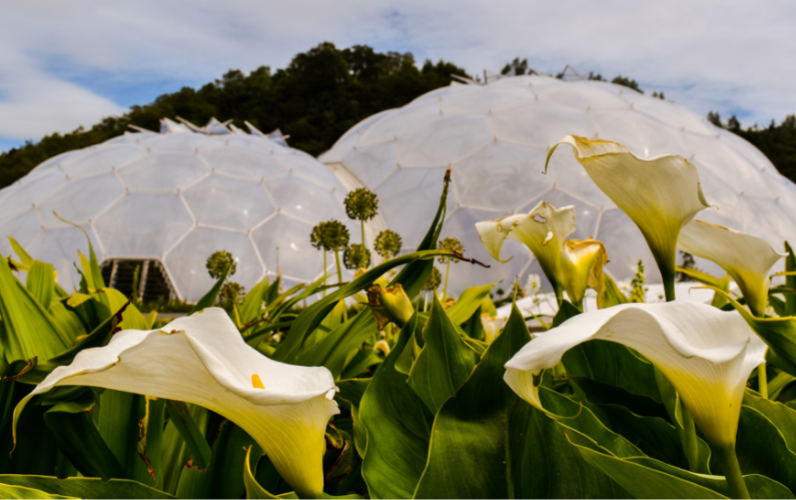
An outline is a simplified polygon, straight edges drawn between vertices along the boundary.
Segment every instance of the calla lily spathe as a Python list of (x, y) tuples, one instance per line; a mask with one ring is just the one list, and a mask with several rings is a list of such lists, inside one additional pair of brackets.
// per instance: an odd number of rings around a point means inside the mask
[(570, 300), (578, 306), (582, 303), (587, 287), (591, 287), (597, 292), (598, 300), (598, 306), (602, 307), (602, 300), (605, 288), (604, 279), (604, 267), (608, 261), (607, 255), (604, 246), (601, 242), (589, 238), (585, 240), (566, 240), (562, 252), (561, 264), (564, 287)]
[(556, 366), (570, 348), (592, 339), (600, 339), (620, 343), (636, 350), (648, 358), (673, 384), (694, 420), (712, 445), (720, 447), (734, 446), (744, 390), (751, 371), (765, 360), (766, 346), (736, 311), (726, 312), (705, 304), (675, 301), (655, 304), (626, 304), (575, 316), (558, 327), (538, 335), (506, 363), (505, 381), (521, 398), (544, 411), (537, 391), (542, 371)]
[(661, 271), (665, 285), (669, 280), (673, 286), (676, 263), (676, 246), (680, 229), (702, 209), (709, 207), (701, 189), (697, 168), (680, 155), (665, 155), (649, 159), (639, 158), (618, 143), (567, 135), (547, 153), (545, 172), (551, 156), (560, 144), (572, 145), (577, 159), (597, 186), (638, 226), (645, 238)]
[(508, 317), (497, 316), (493, 316), (488, 313), (481, 313), (480, 319), (485, 336), (485, 341), (488, 345), (492, 343), (502, 331), (508, 321)]
[(538, 260), (543, 271), (559, 296), (563, 284), (560, 264), (562, 247), (566, 238), (575, 231), (575, 211), (573, 205), (557, 209), (543, 200), (527, 214), (512, 215), (501, 219), (476, 223), (476, 229), (482, 242), (491, 255), (500, 262), (507, 262), (510, 258), (504, 261), (500, 259), (500, 251), (506, 238), (514, 239), (526, 245)]
[(769, 274), (771, 269), (776, 262), (787, 254), (777, 252), (769, 243), (757, 237), (722, 226), (694, 219), (683, 227), (678, 242), (678, 248), (683, 251), (714, 262), (724, 269), (736, 282), (753, 313), (757, 316), (764, 316), (770, 282)]
[(269, 457), (280, 474), (302, 497), (320, 497), (324, 485), (322, 462), (325, 447), (324, 433), (330, 417), (340, 412), (333, 398), (336, 389), (332, 374), (324, 367), (300, 367), (273, 361), (247, 345), (223, 309), (209, 308), (191, 316), (173, 321), (161, 330), (127, 330), (117, 333), (106, 347), (83, 350), (70, 365), (57, 368), (18, 405), (14, 413), (15, 426), (25, 405), (35, 395), (44, 393), (57, 386), (72, 385), (92, 386), (193, 403), (209, 409), (234, 422), (253, 437)]

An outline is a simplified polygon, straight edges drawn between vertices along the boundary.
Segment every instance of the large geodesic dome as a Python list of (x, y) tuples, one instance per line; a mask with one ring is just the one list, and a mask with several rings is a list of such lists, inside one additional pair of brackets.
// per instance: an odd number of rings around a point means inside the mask
[[(592, 182), (568, 148), (560, 148), (553, 154), (547, 175), (542, 174), (545, 158), (551, 147), (566, 134), (616, 141), (643, 158), (672, 153), (683, 155), (698, 167), (704, 194), (717, 207), (700, 212), (696, 217), (760, 236), (779, 249), (784, 239), (796, 240), (796, 186), (778, 173), (768, 159), (744, 139), (714, 126), (692, 112), (669, 101), (650, 97), (625, 87), (598, 81), (567, 81), (540, 75), (505, 78), (486, 84), (456, 84), (430, 92), (403, 107), (372, 116), (350, 129), (320, 160), (333, 168), (349, 189), (363, 184), (379, 195), (383, 223), (402, 234), (408, 250), (420, 242), (438, 202), (445, 170), (451, 167), (453, 180), (443, 235), (460, 238), (468, 255), (492, 264), (491, 270), (459, 263), (451, 272), (451, 288), (456, 291), (477, 283), (504, 280), (504, 284), (532, 272), (543, 275), (527, 248), (508, 240), (502, 256), (515, 255), (508, 264), (500, 265), (486, 253), (473, 226), (476, 222), (526, 212), (543, 200), (557, 206), (575, 205), (578, 227), (572, 238), (594, 237), (604, 243), (611, 261), (605, 269), (617, 280), (633, 276), (635, 263), (642, 258), (650, 282), (661, 281), (654, 260), (638, 228)], [(703, 269), (718, 270), (709, 263), (698, 262)]]
[[(34, 258), (55, 264), (61, 286), (71, 291), (80, 280), (73, 265), (79, 251), (88, 252), (86, 236), (54, 215), (80, 225), (87, 231), (110, 283), (122, 289), (122, 273), (130, 281), (132, 264), (140, 265), (140, 295), (159, 294), (196, 302), (214, 284), (205, 267), (207, 258), (216, 250), (229, 250), (237, 261), (237, 272), (231, 279), (249, 288), (266, 276), (275, 276), (279, 271), (286, 284), (311, 281), (323, 274), (323, 255), (309, 244), (309, 235), (316, 222), (332, 219), (347, 221), (342, 202), (348, 192), (329, 169), (305, 153), (289, 148), (279, 133), (269, 137), (250, 126), (251, 134), (213, 119), (203, 128), (163, 119), (160, 133), (140, 130), (85, 149), (64, 153), (37, 166), (30, 174), (0, 192), (0, 252), (5, 256), (12, 252), (6, 236), (14, 237)], [(360, 226), (348, 222), (354, 238)]]

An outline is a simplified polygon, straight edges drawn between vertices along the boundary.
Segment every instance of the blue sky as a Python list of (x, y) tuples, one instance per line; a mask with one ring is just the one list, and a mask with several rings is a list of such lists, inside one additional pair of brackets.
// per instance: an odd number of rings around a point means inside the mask
[(620, 73), (635, 78), (647, 92), (664, 91), (668, 98), (702, 115), (716, 109), (724, 118), (736, 113), (743, 125), (764, 124), (796, 112), (796, 56), (792, 34), (796, 21), (796, 3), (783, 1), (760, 3), (669, 1), (648, 2), (571, 0), (562, 2), (438, 0), (434, 2), (409, 0), (366, 0), (266, 2), (141, 0), (134, 2), (49, 1), (5, 2), (0, 7), (0, 151), (53, 132), (68, 132), (80, 125), (90, 126), (104, 116), (123, 113), (131, 104), (145, 104), (160, 94), (211, 81), (233, 67), (248, 72), (259, 66), (284, 67), (294, 55), (326, 40), (342, 47), (364, 43), (379, 50), (412, 51), (418, 61), (444, 58), (464, 67), (471, 73), (498, 69), (516, 56), (527, 57), (532, 68), (553, 74), (569, 64), (581, 72), (595, 71), (610, 79)]

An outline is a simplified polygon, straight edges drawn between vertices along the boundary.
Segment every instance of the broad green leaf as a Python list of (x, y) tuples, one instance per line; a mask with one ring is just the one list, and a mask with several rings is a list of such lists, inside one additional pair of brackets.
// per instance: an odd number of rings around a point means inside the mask
[(367, 445), (363, 461), (362, 473), (372, 498), (411, 498), (425, 468), (433, 417), (422, 401), (406, 383), (406, 376), (395, 370), (396, 360), (402, 349), (421, 323), (416, 313), (400, 332), (396, 345), (384, 362), (380, 365), (362, 398), (358, 415), (367, 432)]
[(122, 330), (132, 329), (145, 330), (149, 329), (149, 323), (137, 308), (120, 292), (114, 289), (108, 288), (100, 288), (96, 295), (113, 315), (119, 311), (127, 304), (122, 316), (124, 320), (117, 326)]
[(124, 477), (151, 485), (151, 477), (144, 462), (138, 453), (137, 446), (140, 430), (140, 419), (145, 416), (146, 405), (144, 396), (120, 391), (105, 389), (99, 399), (99, 404), (95, 416), (95, 421), (100, 434), (108, 447), (114, 454), (125, 472)]
[(38, 359), (48, 359), (66, 350), (72, 342), (68, 334), (61, 330), (52, 316), (13, 275), (5, 259), (0, 259), (0, 308), (0, 318), (2, 318), (3, 327), (0, 332), (4, 353), (7, 360), (40, 358)]
[(496, 283), (492, 283), (486, 285), (470, 287), (464, 290), (456, 301), (447, 311), (447, 313), (453, 323), (457, 325), (460, 325), (469, 319), (480, 307), (483, 299), (489, 297), (489, 292)]
[(584, 459), (589, 463), (610, 477), (636, 498), (727, 498), (717, 492), (699, 485), (639, 464), (613, 456), (573, 443)]
[(217, 300), (218, 295), (225, 282), (229, 269), (226, 269), (213, 286), (192, 308), (187, 315), (191, 315), (206, 308), (214, 306)]
[(344, 400), (342, 406), (347, 405), (359, 406), (362, 398), (372, 379), (367, 379), (355, 379), (341, 380), (336, 383), (339, 390), (335, 399)]
[(365, 347), (358, 349), (353, 357), (347, 362), (343, 371), (340, 376), (342, 379), (359, 378), (371, 375), (365, 373), (366, 370), (381, 363), (383, 359), (377, 350), (371, 350), (370, 345)]
[(796, 410), (784, 404), (762, 398), (751, 390), (747, 390), (744, 396), (743, 405), (753, 408), (763, 414), (779, 430), (786, 442), (789, 449), (796, 452)]
[[(796, 491), (796, 456), (788, 446), (787, 441), (782, 432), (768, 417), (756, 409), (744, 404), (741, 413), (736, 444), (736, 452), (741, 469), (744, 474), (760, 474), (770, 478), (784, 485), (792, 491)], [(774, 416), (777, 420), (786, 421), (778, 411)], [(714, 470), (716, 474), (721, 474), (721, 470)], [(711, 470), (715, 469), (712, 463)]]
[(207, 468), (211, 459), (212, 451), (203, 434), (191, 415), (189, 405), (183, 402), (168, 400), (167, 405), (170, 418), (170, 422), (174, 424), (187, 445), (189, 455), (193, 460), (194, 465), (203, 469)]
[(29, 499), (61, 499), (78, 498), (74, 497), (49, 494), (43, 491), (21, 486), (8, 485), (0, 483), (0, 497), (6, 498)]
[(73, 477), (65, 479), (54, 477), (35, 475), (0, 475), (0, 484), (26, 487), (72, 498), (99, 499), (111, 498), (120, 499), (152, 499), (175, 498), (163, 492), (131, 480), (119, 479), (112, 479), (106, 482), (98, 478), (83, 478)]
[(223, 421), (213, 447), (212, 458), (208, 467), (204, 470), (194, 467), (183, 469), (176, 495), (180, 498), (241, 498), (245, 492), (243, 472), (248, 448), (253, 445), (254, 441), (249, 435), (229, 421)]
[(580, 310), (568, 301), (562, 299), (559, 309), (553, 319), (552, 327), (556, 327), (559, 326), (567, 320), (577, 315), (582, 314)]
[[(69, 459), (72, 464), (85, 476), (92, 477), (99, 477), (106, 481), (111, 478), (121, 479), (126, 478), (124, 469), (113, 452), (106, 444), (97, 428), (89, 411), (94, 405), (94, 393), (88, 390), (79, 399), (59, 403), (46, 412), (44, 416), (45, 423), (52, 431), (59, 448)], [(25, 436), (19, 436), (18, 446), (25, 446)]]
[(251, 461), (251, 457), (252, 445), (247, 449), (244, 466), (243, 478), (247, 499), (275, 499), (279, 498), (292, 499), (298, 499), (298, 496), (293, 493), (280, 496), (273, 495), (263, 488), (257, 481), (252, 472), (250, 463)]
[(29, 270), (33, 263), (35, 261), (13, 237), (7, 236), (13, 249), (19, 258), (21, 262), (20, 270)]
[(768, 381), (769, 397), (772, 400), (777, 400), (781, 392), (790, 384), (794, 381), (796, 381), (796, 377), (793, 376), (785, 372), (779, 372), (774, 378)]
[(603, 302), (603, 308), (611, 307), (617, 305), (628, 303), (630, 301), (627, 297), (619, 288), (613, 279), (608, 275), (604, 273), (605, 292)]
[(304, 366), (325, 366), (330, 370), (335, 378), (341, 374), (353, 351), (359, 347), (364, 341), (378, 334), (374, 317), (369, 310), (363, 309), (353, 318), (334, 329), (328, 336), (299, 355), (293, 364)]
[(424, 346), (416, 360), (409, 375), (408, 384), (423, 401), (431, 413), (435, 414), (446, 400), (454, 395), (470, 375), (478, 360), (475, 351), (467, 346), (451, 321), (435, 294), (430, 316), (424, 328)]
[[(172, 420), (170, 418), (163, 432), (163, 479), (161, 489), (172, 495), (176, 493), (180, 476), (187, 463), (191, 460), (191, 453), (186, 443)], [(192, 420), (201, 432), (203, 436), (207, 429), (210, 412), (204, 408), (196, 405), (188, 405)]]
[[(758, 335), (774, 352), (774, 363), (782, 369), (792, 375), (796, 376), (796, 317), (772, 318), (759, 318), (752, 315), (744, 306), (727, 294), (721, 292), (735, 309), (739, 312), (749, 325)], [(777, 358), (782, 358), (782, 362), (777, 363)]]
[[(146, 465), (147, 471), (154, 487), (164, 487), (163, 467), (163, 438), (165, 418), (166, 400), (162, 399), (146, 397), (145, 415), (140, 424), (140, 437), (137, 444), (137, 453)], [(140, 481), (146, 484), (144, 480)]]
[[(720, 494), (729, 497), (731, 494), (726, 479), (722, 476), (693, 473), (650, 458), (628, 458), (627, 461), (649, 468), (654, 469), (715, 491)], [(750, 493), (751, 498), (759, 499), (772, 498), (790, 499), (795, 497), (788, 489), (779, 483), (764, 476), (754, 474), (744, 476), (744, 480)]]
[(418, 498), (510, 498), (509, 474), (506, 464), (509, 455), (510, 437), (507, 431), (507, 421), (515, 405), (524, 404), (503, 381), (505, 371), (504, 364), (530, 340), (530, 334), (521, 314), (515, 304), (508, 321), (502, 333), (490, 346), (468, 380), (456, 394), (455, 398), (448, 399), (441, 408), (432, 428), (428, 462), (415, 494)]
[(265, 278), (254, 286), (244, 297), (240, 310), (243, 324), (247, 324), (257, 319), (262, 313), (262, 306), (264, 302), (264, 297), (270, 285), (268, 278)]
[(53, 266), (39, 261), (34, 261), (28, 271), (26, 278), (26, 286), (28, 290), (44, 309), (49, 309), (51, 303), (55, 296), (55, 278)]
[(50, 303), (49, 312), (57, 323), (68, 335), (73, 340), (88, 333), (77, 315), (68, 309), (61, 300), (55, 300)]

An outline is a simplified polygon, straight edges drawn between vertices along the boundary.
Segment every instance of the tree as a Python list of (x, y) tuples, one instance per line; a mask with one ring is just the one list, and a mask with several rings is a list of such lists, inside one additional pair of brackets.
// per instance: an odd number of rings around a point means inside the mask
[(518, 56), (511, 62), (506, 64), (501, 71), (501, 74), (506, 75), (524, 75), (528, 73), (528, 63), (527, 58), (520, 60)]
[(624, 86), (632, 89), (638, 92), (643, 94), (643, 91), (639, 88), (638, 84), (635, 80), (628, 77), (624, 77), (620, 74), (613, 79), (612, 83)]

